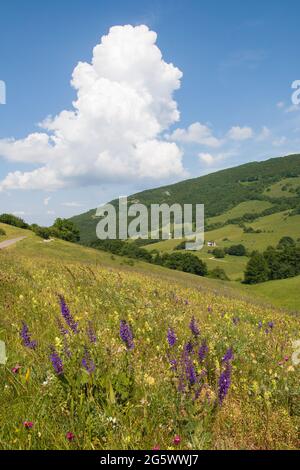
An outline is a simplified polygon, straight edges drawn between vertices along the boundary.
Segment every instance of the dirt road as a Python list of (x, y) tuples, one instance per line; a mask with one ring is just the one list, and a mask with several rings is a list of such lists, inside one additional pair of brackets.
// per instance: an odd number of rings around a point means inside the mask
[(8, 247), (28, 237), (22, 236), (24, 237), (20, 237), (4, 241), (0, 243), (0, 250)]

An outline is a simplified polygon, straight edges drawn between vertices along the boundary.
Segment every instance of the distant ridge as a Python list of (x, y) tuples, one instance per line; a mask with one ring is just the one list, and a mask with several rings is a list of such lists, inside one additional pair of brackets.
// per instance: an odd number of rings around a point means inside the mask
[[(170, 204), (177, 203), (204, 204), (206, 217), (211, 217), (220, 215), (242, 202), (255, 199), (268, 200), (273, 203), (274, 199), (265, 192), (269, 186), (286, 178), (300, 177), (300, 153), (288, 156), (275, 158), (260, 162), (252, 162), (206, 175), (157, 188), (143, 191), (132, 195), (128, 198), (129, 203), (138, 201), (148, 206), (153, 203), (166, 203)], [(95, 214), (96, 208), (71, 218), (79, 229), (82, 243), (88, 243), (96, 239), (96, 230), (97, 220)], [(290, 197), (290, 204), (292, 209), (298, 198)], [(289, 198), (285, 198), (285, 205), (289, 203)], [(116, 205), (116, 200), (111, 202)], [(281, 202), (277, 199), (276, 203)]]

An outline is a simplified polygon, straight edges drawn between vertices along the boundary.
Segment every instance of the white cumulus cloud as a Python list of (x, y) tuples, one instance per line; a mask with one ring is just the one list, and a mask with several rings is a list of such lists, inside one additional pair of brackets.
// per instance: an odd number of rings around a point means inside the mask
[(259, 133), (257, 137), (257, 141), (259, 142), (267, 140), (271, 136), (271, 132), (269, 128), (265, 126), (263, 126), (260, 133)]
[(209, 147), (218, 147), (222, 145), (222, 141), (215, 137), (211, 129), (206, 125), (204, 125), (199, 122), (195, 122), (186, 129), (177, 128), (167, 139), (177, 142), (188, 143), (194, 143), (202, 145)]
[(207, 165), (211, 165), (215, 163), (215, 158), (212, 154), (208, 153), (199, 153), (199, 157), (200, 161), (204, 162)]
[(41, 131), (32, 134), (21, 140), (7, 139), (0, 140), (0, 156), (12, 162), (19, 162), (38, 165), (35, 170), (24, 172), (17, 171), (8, 174), (0, 184), (0, 189), (37, 189), (50, 190), (73, 186), (81, 186), (109, 182), (126, 182), (138, 179), (159, 179), (185, 176), (182, 161), (182, 153), (175, 142), (166, 141), (160, 136), (173, 124), (179, 120), (179, 112), (172, 93), (180, 87), (181, 71), (172, 64), (164, 61), (160, 50), (156, 45), (157, 34), (143, 25), (135, 27), (128, 25), (112, 27), (109, 32), (94, 49), (91, 63), (81, 62), (74, 69), (71, 83), (78, 95), (70, 110), (64, 110), (55, 117), (49, 117), (40, 124)]
[(228, 158), (233, 157), (237, 155), (237, 152), (234, 150), (229, 150), (224, 152), (220, 152), (216, 154), (206, 153), (199, 153), (198, 156), (200, 162), (204, 163), (208, 166), (210, 166), (214, 165), (219, 162)]
[(229, 138), (236, 141), (243, 141), (251, 138), (253, 135), (254, 134), (252, 128), (248, 127), (244, 127), (234, 126), (229, 130), (228, 135)]

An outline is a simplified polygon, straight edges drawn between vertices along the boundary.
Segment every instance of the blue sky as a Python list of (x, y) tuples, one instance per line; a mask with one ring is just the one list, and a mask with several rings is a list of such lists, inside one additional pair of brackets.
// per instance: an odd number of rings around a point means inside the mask
[[(299, 46), (300, 42), (299, 18), (300, 6), (298, 1), (239, 1), (163, 0), (145, 1), (56, 0), (42, 2), (35, 0), (3, 0), (1, 4), (0, 27), (0, 80), (5, 81), (7, 89), (6, 105), (0, 105), (0, 212), (12, 212), (22, 215), (27, 221), (49, 224), (58, 216), (69, 216), (99, 205), (115, 197), (248, 162), (300, 151), (300, 112), (291, 102), (292, 82), (300, 78)], [(91, 83), (86, 78), (95, 71), (90, 66), (78, 69), (78, 62), (91, 63), (94, 47), (101, 43), (102, 35), (109, 35), (105, 49), (98, 48), (94, 56), (97, 72)], [(64, 110), (74, 112), (72, 103), (80, 97), (73, 116), (60, 115)], [(73, 70), (77, 67), (76, 89), (70, 85)], [(132, 25), (130, 30), (122, 28), (109, 34), (110, 27)], [(164, 68), (169, 63), (167, 76), (157, 81)], [(70, 123), (75, 117), (78, 123), (70, 130)], [(149, 30), (158, 34), (156, 44)], [(37, 126), (50, 116), (50, 123)], [(156, 45), (161, 52), (162, 58), (157, 57)], [(148, 29), (135, 29), (140, 25), (147, 25)]]

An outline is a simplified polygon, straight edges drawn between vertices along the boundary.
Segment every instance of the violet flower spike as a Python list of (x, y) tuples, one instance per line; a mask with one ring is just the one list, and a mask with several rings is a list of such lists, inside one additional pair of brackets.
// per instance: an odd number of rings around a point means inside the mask
[(64, 370), (63, 369), (63, 363), (60, 357), (54, 347), (52, 345), (51, 350), (50, 358), (55, 372), (58, 376), (63, 374)]
[(120, 325), (120, 337), (121, 339), (125, 344), (128, 350), (132, 350), (134, 348), (133, 335), (132, 331), (129, 324), (124, 320), (121, 320)]
[(223, 358), (222, 357), (222, 362), (227, 362), (231, 361), (234, 357), (233, 353), (232, 348), (229, 348), (226, 352)]
[(21, 339), (22, 337), (22, 342), (24, 346), (30, 349), (35, 349), (37, 345), (37, 342), (31, 340), (31, 335), (29, 331), (28, 325), (23, 321), (22, 324), (22, 328), (20, 333)]
[(82, 364), (82, 365), (89, 374), (91, 374), (95, 371), (96, 367), (94, 362), (93, 361), (87, 348), (85, 348), (85, 351), (84, 356), (81, 362)]
[(225, 368), (221, 374), (219, 380), (219, 388), (218, 395), (219, 405), (222, 406), (223, 402), (227, 395), (230, 387), (231, 381), (231, 366), (229, 362), (227, 362), (225, 366)]
[(186, 373), (187, 379), (190, 385), (191, 386), (192, 386), (196, 383), (197, 379), (197, 376), (194, 365), (193, 365), (192, 361), (188, 361), (188, 362), (186, 365)]
[(168, 329), (167, 337), (168, 343), (170, 347), (172, 347), (176, 344), (177, 340), (176, 334), (175, 333), (173, 329), (171, 328)]
[(201, 364), (204, 360), (208, 352), (208, 347), (206, 343), (206, 341), (203, 341), (198, 351), (198, 359)]
[(189, 355), (190, 354), (192, 354), (194, 350), (194, 347), (192, 341), (189, 341), (185, 344), (184, 348), (184, 352)]
[(197, 324), (194, 316), (193, 316), (190, 323), (189, 327), (192, 333), (195, 337), (198, 337), (200, 335), (200, 331)]
[(78, 328), (78, 324), (74, 319), (67, 305), (63, 296), (59, 295), (59, 299), (60, 303), (61, 313), (66, 323), (70, 328), (73, 332), (73, 333), (77, 334), (79, 332)]

